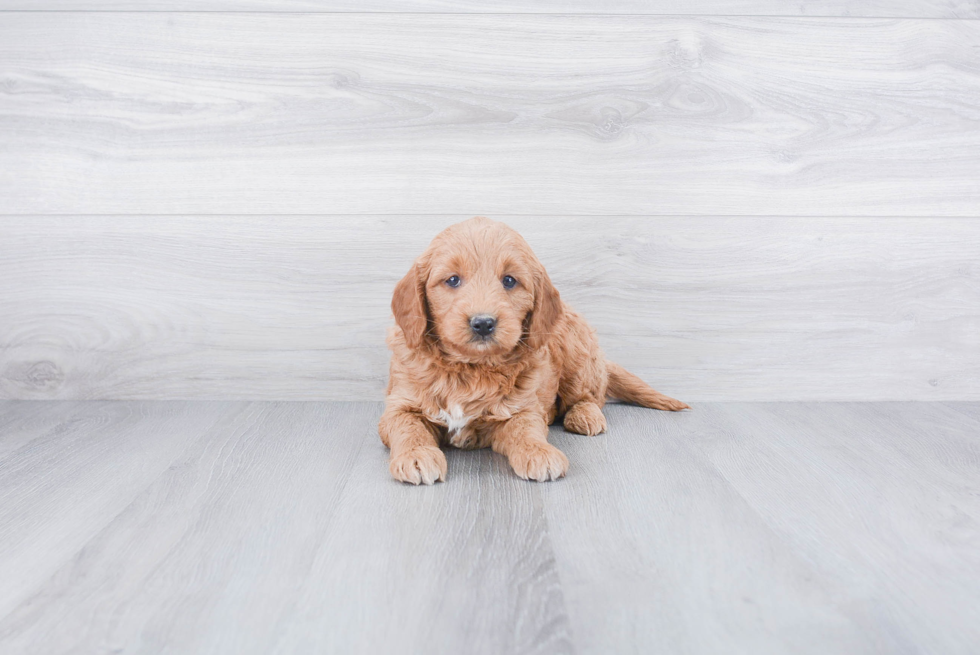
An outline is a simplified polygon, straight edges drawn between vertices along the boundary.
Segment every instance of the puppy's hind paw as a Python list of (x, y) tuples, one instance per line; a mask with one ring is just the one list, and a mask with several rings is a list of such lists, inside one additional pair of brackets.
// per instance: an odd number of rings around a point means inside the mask
[(601, 409), (596, 403), (589, 401), (582, 401), (571, 407), (565, 415), (563, 425), (567, 431), (590, 436), (595, 436), (605, 431), (607, 426), (606, 421)]
[(448, 467), (445, 455), (439, 448), (432, 446), (420, 446), (392, 456), (390, 462), (390, 471), (393, 478), (399, 481), (417, 485), (422, 484), (431, 485), (438, 481), (445, 481)]

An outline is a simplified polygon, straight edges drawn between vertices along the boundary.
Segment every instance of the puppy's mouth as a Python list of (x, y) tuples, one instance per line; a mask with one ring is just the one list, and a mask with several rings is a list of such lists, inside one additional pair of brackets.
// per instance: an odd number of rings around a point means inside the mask
[(493, 334), (488, 335), (475, 335), (470, 338), (469, 344), (479, 349), (487, 349), (498, 346), (499, 344), (496, 338)]

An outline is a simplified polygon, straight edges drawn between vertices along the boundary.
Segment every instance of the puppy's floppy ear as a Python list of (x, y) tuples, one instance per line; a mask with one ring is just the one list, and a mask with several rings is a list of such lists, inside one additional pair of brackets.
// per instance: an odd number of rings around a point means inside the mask
[(563, 313), (562, 304), (559, 293), (552, 283), (543, 266), (539, 264), (538, 269), (535, 273), (534, 296), (534, 302), (528, 332), (528, 345), (533, 349), (537, 349), (549, 340), (556, 324)]
[(403, 332), (408, 346), (415, 349), (421, 345), (428, 326), (428, 319), (425, 295), (425, 282), (418, 262), (415, 262), (409, 271), (397, 284), (394, 291), (391, 306), (396, 322)]

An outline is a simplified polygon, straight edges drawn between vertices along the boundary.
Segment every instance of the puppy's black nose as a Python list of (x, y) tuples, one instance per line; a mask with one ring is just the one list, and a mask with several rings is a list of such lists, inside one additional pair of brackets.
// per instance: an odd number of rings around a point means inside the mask
[(487, 337), (495, 330), (496, 320), (493, 316), (487, 315), (478, 315), (470, 318), (470, 325), (473, 333), (482, 337)]

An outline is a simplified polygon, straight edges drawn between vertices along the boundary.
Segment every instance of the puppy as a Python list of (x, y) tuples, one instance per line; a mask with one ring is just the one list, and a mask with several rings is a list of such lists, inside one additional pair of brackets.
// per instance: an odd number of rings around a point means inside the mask
[(396, 326), (389, 330), (387, 342), (392, 352), (385, 410), (379, 424), (380, 438), (390, 449), (390, 473), (397, 481), (430, 484), (447, 477), (447, 461), (440, 447), (447, 444), (466, 449), (489, 447), (505, 456), (518, 477), (542, 482), (563, 477), (569, 464), (565, 454), (547, 442), (548, 426), (561, 416), (566, 431), (595, 436), (607, 428), (601, 409), (607, 397), (661, 410), (680, 411), (689, 405), (656, 392), (633, 374), (604, 358), (594, 331), (581, 316), (563, 302), (541, 263), (521, 236), (506, 225), (479, 216), (450, 227), (438, 234), (394, 290), (392, 305)]

